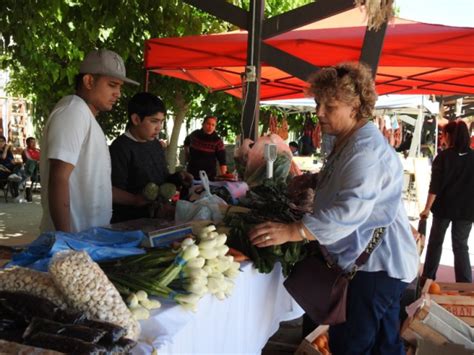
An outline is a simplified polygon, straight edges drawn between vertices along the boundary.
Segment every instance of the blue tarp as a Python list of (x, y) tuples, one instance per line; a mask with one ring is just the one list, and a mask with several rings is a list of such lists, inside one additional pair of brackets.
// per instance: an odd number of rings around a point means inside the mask
[(65, 250), (85, 250), (94, 261), (103, 261), (131, 255), (143, 254), (145, 251), (139, 247), (146, 235), (141, 231), (127, 231), (125, 232), (96, 227), (77, 233), (53, 232), (43, 233), (22, 252), (13, 256), (12, 261), (5, 266), (7, 267), (16, 265), (34, 269), (41, 271), (47, 271), (50, 259), (55, 253)]

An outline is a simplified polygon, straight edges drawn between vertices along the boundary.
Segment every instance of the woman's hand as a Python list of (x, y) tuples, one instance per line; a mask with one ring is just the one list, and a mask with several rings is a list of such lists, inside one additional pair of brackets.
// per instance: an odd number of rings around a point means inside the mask
[(273, 245), (280, 245), (285, 243), (289, 241), (298, 241), (302, 238), (299, 238), (298, 229), (296, 223), (286, 224), (274, 222), (265, 222), (254, 227), (249, 233), (249, 238), (252, 244), (258, 247), (267, 247)]

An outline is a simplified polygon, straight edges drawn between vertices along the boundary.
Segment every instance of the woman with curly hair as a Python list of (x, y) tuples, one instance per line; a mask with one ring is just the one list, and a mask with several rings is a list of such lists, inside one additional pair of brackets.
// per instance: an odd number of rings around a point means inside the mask
[(373, 240), (379, 230), (382, 234), (379, 242), (367, 260), (350, 281), (347, 297), (346, 322), (329, 327), (329, 347), (333, 354), (405, 354), (399, 335), (399, 315), (401, 295), (408, 284), (416, 277), (419, 261), (416, 246), (402, 200), (403, 170), (399, 157), (370, 120), (377, 97), (371, 71), (366, 65), (359, 63), (346, 63), (317, 71), (310, 80), (309, 92), (314, 96), (317, 106), (316, 111), (323, 133), (335, 137), (334, 145), (318, 178), (315, 196), (313, 213), (305, 215), (301, 221), (289, 224), (266, 222), (255, 227), (249, 234), (251, 242), (259, 248), (291, 242), (317, 241), (325, 248), (342, 269), (350, 273), (359, 257)]

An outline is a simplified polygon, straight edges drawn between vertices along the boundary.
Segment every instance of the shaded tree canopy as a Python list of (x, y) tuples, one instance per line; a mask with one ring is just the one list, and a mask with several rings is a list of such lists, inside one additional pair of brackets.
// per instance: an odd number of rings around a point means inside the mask
[[(74, 79), (81, 61), (88, 51), (95, 48), (106, 48), (116, 51), (124, 58), (128, 77), (144, 83), (143, 57), (144, 41), (149, 38), (179, 36), (221, 32), (235, 29), (230, 25), (179, 0), (131, 0), (127, 1), (103, 0), (3, 0), (0, 9), (0, 68), (9, 69), (11, 79), (8, 89), (10, 93), (30, 99), (34, 105), (33, 120), (40, 133), (51, 109), (62, 96), (73, 92)], [(150, 91), (162, 97), (172, 111), (176, 111), (177, 96), (184, 97), (189, 106), (187, 117), (203, 117), (207, 111), (223, 117), (221, 129), (234, 133), (239, 130), (240, 114), (240, 100), (224, 94), (213, 94), (194, 84), (158, 75), (150, 75)], [(125, 85), (122, 96), (113, 111), (101, 114), (99, 121), (108, 137), (117, 136), (126, 120), (126, 104), (130, 96), (143, 89)], [(310, 2), (310, 0), (266, 0), (266, 16), (278, 14)], [(235, 5), (248, 9), (248, 1), (233, 0)]]

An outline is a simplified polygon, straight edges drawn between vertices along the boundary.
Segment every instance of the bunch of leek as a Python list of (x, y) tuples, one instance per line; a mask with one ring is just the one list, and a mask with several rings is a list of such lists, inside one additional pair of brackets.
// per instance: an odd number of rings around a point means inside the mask
[(151, 249), (144, 255), (129, 257), (115, 261), (100, 264), (106, 274), (125, 298), (131, 293), (141, 290), (152, 296), (170, 299), (188, 308), (196, 310), (198, 300), (207, 293), (213, 294), (221, 300), (230, 295), (234, 285), (232, 281), (238, 274), (240, 264), (233, 261), (233, 257), (226, 255), (229, 249), (225, 244), (227, 239), (226, 235), (217, 233), (214, 226), (209, 226), (204, 228), (198, 233), (197, 244), (193, 238), (184, 239), (177, 250), (167, 249)]

